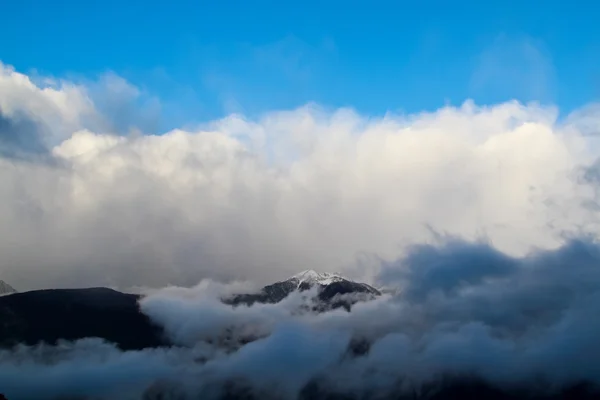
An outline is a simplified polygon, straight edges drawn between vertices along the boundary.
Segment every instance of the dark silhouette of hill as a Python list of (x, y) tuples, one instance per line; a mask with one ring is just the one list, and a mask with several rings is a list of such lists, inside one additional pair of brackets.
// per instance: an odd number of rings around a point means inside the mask
[(54, 344), (59, 340), (74, 340), (91, 337), (98, 337), (114, 343), (123, 350), (162, 346), (166, 344), (161, 329), (153, 324), (148, 317), (141, 313), (138, 306), (139, 295), (128, 294), (105, 288), (91, 288), (87, 289), (59, 289), (32, 291), (0, 297), (0, 346), (9, 347), (19, 343), (34, 345), (42, 342)]

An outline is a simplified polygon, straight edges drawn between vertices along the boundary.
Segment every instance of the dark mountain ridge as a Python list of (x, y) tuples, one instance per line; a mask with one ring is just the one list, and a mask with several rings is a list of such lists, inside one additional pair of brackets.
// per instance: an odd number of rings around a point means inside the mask
[(123, 293), (107, 288), (90, 288), (88, 289), (58, 289), (31, 291), (0, 297), (0, 347), (11, 347), (19, 343), (34, 345), (42, 342), (54, 344), (59, 340), (75, 340), (90, 337), (97, 337), (113, 343), (124, 350), (140, 349), (165, 345), (161, 329), (153, 324), (139, 309), (138, 301), (141, 296)]
[[(92, 337), (100, 338), (113, 343), (123, 350), (129, 350), (170, 345), (161, 328), (157, 326), (144, 314), (140, 310), (138, 302), (142, 295), (124, 293), (106, 288), (88, 288), (86, 289), (61, 289), (39, 290), (13, 294), (0, 297), (0, 347), (11, 347), (19, 343), (34, 345), (42, 342), (52, 344), (60, 340), (75, 340)], [(305, 290), (319, 284), (318, 304), (317, 312), (333, 307), (347, 307), (356, 302), (356, 298), (347, 299), (343, 297), (348, 295), (369, 296), (378, 296), (379, 292), (368, 285), (351, 281), (334, 274), (318, 274), (313, 271), (306, 271), (285, 281), (266, 286), (260, 293), (238, 295), (223, 301), (231, 305), (279, 302), (296, 290)]]

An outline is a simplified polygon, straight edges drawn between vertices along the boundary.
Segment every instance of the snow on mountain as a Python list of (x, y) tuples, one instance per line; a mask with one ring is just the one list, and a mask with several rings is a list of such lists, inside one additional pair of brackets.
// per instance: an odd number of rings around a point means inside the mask
[(5, 295), (13, 293), (16, 293), (16, 290), (4, 281), (0, 280), (0, 295)]
[[(304, 291), (318, 285), (319, 291), (316, 299), (323, 304), (334, 307), (345, 306), (356, 301), (359, 298), (366, 299), (373, 298), (382, 294), (378, 290), (364, 283), (355, 282), (336, 273), (317, 272), (313, 270), (305, 270), (283, 281), (276, 282), (270, 285), (263, 287), (259, 293), (238, 294), (222, 300), (226, 303), (234, 305), (241, 304), (250, 305), (254, 303), (276, 303), (282, 300), (293, 292), (298, 291)], [(340, 300), (340, 296), (345, 297), (345, 300)]]
[(320, 273), (313, 270), (306, 270), (295, 275), (288, 279), (288, 281), (298, 281), (298, 288), (303, 283), (311, 284), (327, 285), (331, 284), (335, 282), (345, 281), (351, 281), (347, 279), (336, 273)]
[(294, 283), (296, 289), (300, 290), (309, 288), (316, 284), (322, 287), (327, 287), (344, 285), (349, 287), (345, 290), (350, 292), (354, 291), (371, 293), (377, 295), (381, 294), (377, 289), (365, 283), (356, 282), (337, 273), (319, 272), (312, 270), (305, 270), (295, 275), (280, 283)]

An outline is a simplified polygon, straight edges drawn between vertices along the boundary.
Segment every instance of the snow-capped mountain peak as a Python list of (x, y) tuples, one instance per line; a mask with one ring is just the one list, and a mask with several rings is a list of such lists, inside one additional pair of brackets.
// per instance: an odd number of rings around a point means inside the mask
[[(227, 304), (236, 305), (242, 304), (251, 305), (255, 303), (276, 303), (284, 299), (293, 292), (300, 292), (317, 287), (318, 293), (315, 298), (320, 304), (321, 308), (349, 307), (357, 301), (371, 299), (382, 294), (378, 290), (364, 283), (356, 282), (346, 278), (337, 273), (329, 273), (317, 272), (313, 270), (305, 270), (283, 281), (276, 282), (263, 287), (259, 293), (238, 294), (222, 300)], [(345, 295), (354, 295), (347, 298), (341, 299), (339, 298)]]
[(304, 283), (310, 284), (329, 285), (334, 282), (347, 281), (351, 281), (347, 279), (336, 273), (320, 273), (313, 270), (306, 270), (295, 275), (287, 280), (298, 281), (298, 286)]

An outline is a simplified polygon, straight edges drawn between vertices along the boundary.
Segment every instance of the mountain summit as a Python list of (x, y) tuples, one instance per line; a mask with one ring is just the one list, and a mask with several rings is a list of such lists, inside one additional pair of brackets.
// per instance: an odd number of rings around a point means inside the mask
[(226, 304), (238, 305), (242, 304), (249, 305), (256, 303), (277, 303), (279, 302), (295, 291), (303, 291), (311, 289), (316, 286), (318, 287), (318, 294), (316, 299), (320, 304), (319, 309), (324, 309), (342, 307), (349, 309), (351, 305), (361, 300), (368, 300), (381, 295), (378, 290), (367, 284), (353, 281), (336, 273), (319, 272), (312, 270), (305, 270), (285, 280), (268, 285), (262, 288), (258, 293), (244, 294), (239, 294), (223, 300)]
[(1, 280), (0, 281), (0, 296), (17, 292), (15, 289), (5, 282)]
[(305, 270), (300, 273), (293, 276), (287, 280), (298, 280), (299, 284), (306, 283), (311, 284), (328, 285), (334, 282), (337, 282), (347, 280), (347, 279), (336, 273), (320, 273), (313, 270)]

